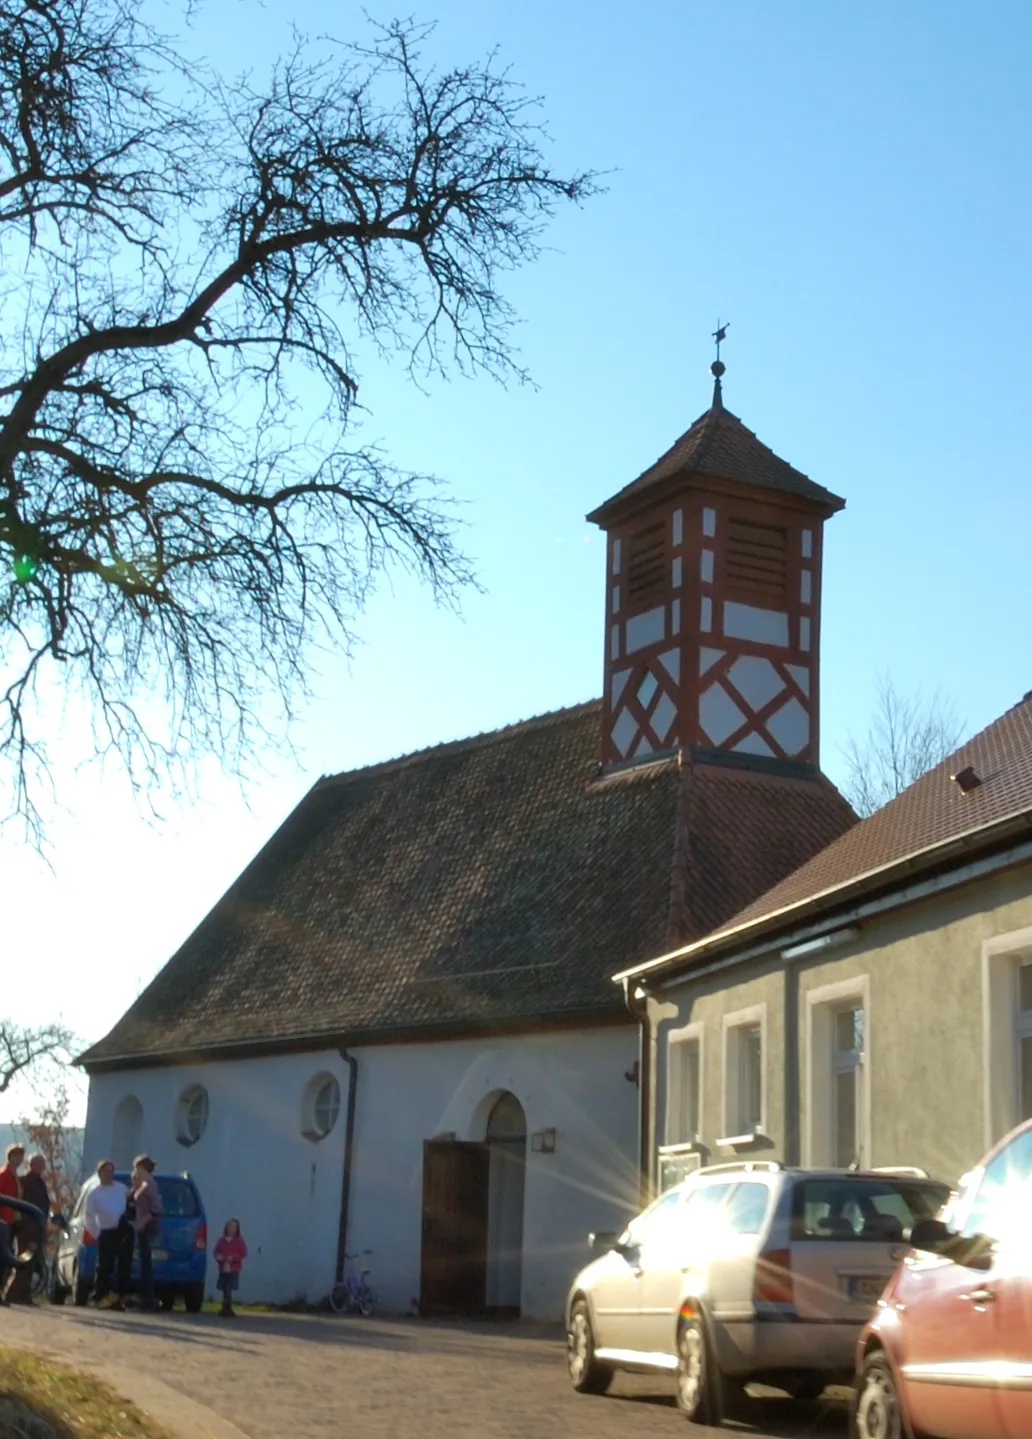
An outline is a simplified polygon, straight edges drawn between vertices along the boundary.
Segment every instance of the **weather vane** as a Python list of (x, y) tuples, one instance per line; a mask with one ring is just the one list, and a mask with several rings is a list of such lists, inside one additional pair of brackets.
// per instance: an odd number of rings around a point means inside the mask
[(727, 328), (729, 327), (729, 322), (722, 325), (718, 317), (717, 328), (713, 333), (713, 337), (716, 343), (716, 362), (720, 364), (720, 345), (725, 340)]

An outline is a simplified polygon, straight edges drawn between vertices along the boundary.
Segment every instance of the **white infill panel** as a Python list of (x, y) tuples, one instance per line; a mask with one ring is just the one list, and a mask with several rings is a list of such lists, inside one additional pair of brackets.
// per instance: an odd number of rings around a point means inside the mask
[(724, 634), (729, 637), (786, 648), (789, 643), (788, 613), (781, 612), (733, 601), (725, 601), (723, 608)]
[(774, 757), (774, 752), (770, 745), (757, 732), (751, 732), (733, 746), (734, 751), (766, 757)]
[(796, 756), (806, 748), (809, 740), (809, 717), (806, 711), (796, 698), (792, 698), (766, 721), (766, 728), (788, 756)]
[(663, 693), (651, 717), (651, 723), (657, 737), (661, 743), (665, 743), (669, 738), (676, 719), (676, 706), (667, 693)]
[(713, 743), (719, 745), (744, 724), (746, 717), (720, 684), (714, 683), (701, 695), (699, 703), (699, 716), (702, 727)]
[(769, 659), (756, 656), (742, 656), (733, 663), (728, 672), (728, 677), (738, 692), (755, 711), (759, 710), (785, 689), (784, 681)]
[(626, 623), (626, 653), (632, 653), (664, 639), (664, 628), (665, 614), (664, 607), (660, 606), (628, 619)]

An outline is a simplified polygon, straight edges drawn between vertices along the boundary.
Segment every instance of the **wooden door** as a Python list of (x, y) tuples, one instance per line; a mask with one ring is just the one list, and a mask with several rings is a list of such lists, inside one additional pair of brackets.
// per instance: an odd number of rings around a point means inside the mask
[(489, 1153), (487, 1144), (450, 1140), (424, 1141), (420, 1312), (426, 1314), (479, 1314), (485, 1310), (487, 1262)]

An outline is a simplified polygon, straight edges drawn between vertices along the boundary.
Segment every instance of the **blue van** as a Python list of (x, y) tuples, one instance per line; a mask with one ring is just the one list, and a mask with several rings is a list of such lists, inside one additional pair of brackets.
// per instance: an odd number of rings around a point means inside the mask
[[(177, 1297), (182, 1299), (189, 1313), (199, 1312), (204, 1301), (207, 1260), (207, 1224), (200, 1192), (189, 1174), (154, 1173), (164, 1210), (152, 1248), (155, 1297), (162, 1309), (171, 1310)], [(100, 1181), (94, 1176), (84, 1184), (60, 1241), (51, 1297), (54, 1303), (62, 1304), (70, 1294), (75, 1305), (86, 1306), (93, 1286), (97, 1255), (96, 1239), (85, 1231), (84, 1220), (86, 1196)], [(129, 1287), (133, 1293), (139, 1291), (139, 1260), (135, 1246)], [(116, 1180), (128, 1186), (129, 1174), (116, 1172)]]

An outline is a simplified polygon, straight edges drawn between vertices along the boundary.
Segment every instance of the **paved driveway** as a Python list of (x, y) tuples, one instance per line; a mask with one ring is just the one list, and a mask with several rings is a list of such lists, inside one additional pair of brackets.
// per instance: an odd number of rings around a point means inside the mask
[[(210, 1317), (122, 1315), (42, 1308), (0, 1311), (0, 1342), (25, 1345), (85, 1368), (103, 1367), (130, 1382), (152, 1376), (174, 1392), (165, 1398), (173, 1421), (175, 1395), (209, 1407), (253, 1439), (336, 1439), (356, 1435), (366, 1439), (451, 1439), (470, 1434), (490, 1439), (535, 1439), (555, 1435), (600, 1439), (727, 1434), (729, 1430), (690, 1430), (674, 1408), (668, 1384), (631, 1375), (618, 1378), (610, 1395), (600, 1398), (573, 1395), (566, 1380), (561, 1336), (509, 1325), (247, 1314), (229, 1322)], [(845, 1438), (845, 1411), (835, 1404), (797, 1405), (785, 1400), (752, 1400), (734, 1428), (757, 1439)], [(155, 1390), (148, 1396), (139, 1389), (133, 1396), (155, 1408)]]

